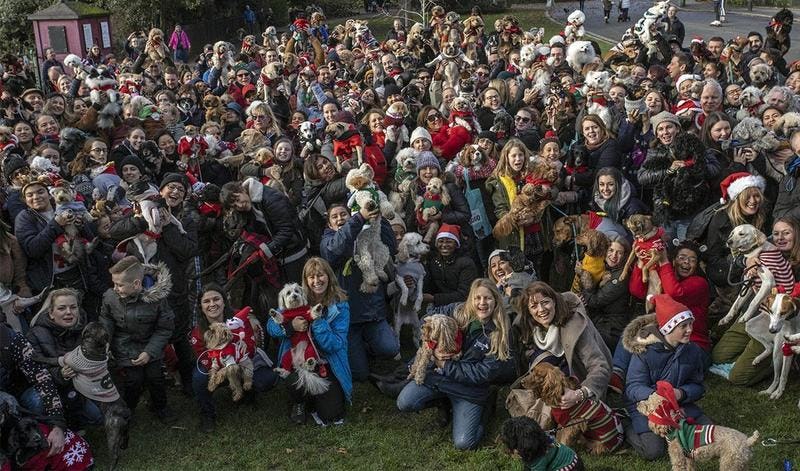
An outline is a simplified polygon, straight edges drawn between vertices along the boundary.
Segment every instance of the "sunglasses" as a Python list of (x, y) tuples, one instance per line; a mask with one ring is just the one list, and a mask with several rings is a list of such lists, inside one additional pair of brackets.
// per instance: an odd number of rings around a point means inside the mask
[(441, 114), (435, 113), (437, 114), (432, 114), (427, 116), (426, 119), (429, 122), (434, 122), (442, 117)]

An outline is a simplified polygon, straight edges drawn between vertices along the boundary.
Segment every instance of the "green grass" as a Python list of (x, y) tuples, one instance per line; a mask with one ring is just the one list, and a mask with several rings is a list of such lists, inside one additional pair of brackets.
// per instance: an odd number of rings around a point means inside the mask
[[(358, 384), (344, 425), (325, 428), (309, 425), (299, 427), (289, 422), (286, 392), (281, 385), (259, 397), (255, 406), (231, 404), (228, 388), (223, 388), (215, 394), (218, 408), (218, 426), (213, 438), (199, 433), (197, 410), (193, 402), (171, 391), (170, 403), (181, 418), (177, 426), (170, 428), (161, 425), (147, 411), (144, 403), (135, 412), (136, 420), (131, 433), (130, 448), (123, 453), (120, 470), (152, 470), (171, 469), (192, 471), (230, 469), (255, 470), (273, 469), (282, 470), (347, 470), (360, 469), (381, 470), (426, 469), (471, 470), (521, 469), (520, 465), (493, 443), (500, 426), (507, 415), (502, 405), (507, 389), (501, 391), (497, 415), (491, 422), (481, 448), (471, 452), (459, 452), (453, 448), (450, 428), (442, 429), (434, 425), (435, 411), (430, 409), (419, 413), (400, 413), (391, 399), (381, 396), (370, 384)], [(757, 428), (763, 437), (800, 437), (800, 411), (797, 406), (800, 389), (793, 370), (785, 396), (776, 402), (757, 395), (757, 389), (735, 387), (713, 376), (707, 378), (707, 396), (699, 403), (708, 415), (718, 423), (736, 428), (748, 434)], [(590, 471), (631, 470), (666, 471), (670, 469), (667, 457), (653, 464), (639, 459), (629, 452), (621, 455), (592, 457), (582, 453)], [(800, 449), (796, 444), (767, 448), (757, 445), (751, 470), (782, 470), (782, 460), (788, 457), (800, 466)], [(105, 468), (106, 454), (102, 429), (91, 429), (88, 436), (101, 470)], [(715, 463), (698, 467), (702, 470), (717, 470), (719, 465)], [(609, 403), (613, 406), (619, 396), (612, 396)]]

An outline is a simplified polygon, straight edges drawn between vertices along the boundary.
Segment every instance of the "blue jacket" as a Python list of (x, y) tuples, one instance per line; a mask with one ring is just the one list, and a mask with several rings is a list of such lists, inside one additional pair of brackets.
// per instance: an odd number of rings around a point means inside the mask
[(625, 394), (625, 400), (635, 433), (641, 433), (649, 431), (646, 418), (636, 410), (636, 403), (646, 399), (654, 392), (657, 381), (664, 380), (683, 391), (684, 397), (679, 401), (687, 416), (695, 418), (701, 416), (703, 412), (694, 402), (704, 397), (705, 389), (703, 384), (704, 378), (705, 352), (695, 343), (680, 344), (676, 349), (663, 342), (655, 322), (655, 314), (637, 317), (625, 329), (622, 339), (624, 347), (633, 354), (627, 372)]
[(493, 321), (489, 320), (483, 325), (478, 321), (474, 321), (469, 324), (466, 329), (462, 346), (462, 356), (457, 360), (446, 361), (440, 373), (431, 365), (425, 379), (425, 385), (442, 393), (480, 405), (485, 405), (489, 396), (489, 385), (503, 382), (509, 378), (513, 378), (515, 371), (513, 356), (510, 352), (509, 360), (503, 361), (487, 354), (491, 348), (490, 335), (496, 328)]
[[(348, 401), (351, 402), (352, 392), (352, 380), (348, 357), (348, 337), (350, 313), (349, 305), (347, 300), (327, 306), (324, 316), (311, 322), (311, 332), (314, 343), (321, 357), (328, 361), (330, 369), (340, 384)], [(271, 317), (267, 322), (267, 332), (274, 338), (281, 340), (278, 353), (278, 359), (282, 358), (284, 353), (290, 348), (290, 341), (284, 326), (277, 324)]]
[[(348, 261), (352, 259), (355, 241), (364, 224), (365, 220), (360, 214), (356, 213), (337, 231), (327, 228), (323, 234), (320, 249), (321, 257), (328, 261), (333, 269), (338, 275), (338, 281), (341, 287), (347, 292), (352, 314), (350, 318), (351, 324), (363, 323), (384, 320), (389, 309), (386, 303), (386, 284), (382, 282), (377, 292), (369, 294), (361, 292), (362, 272), (354, 261), (350, 261), (348, 275), (344, 274)], [(389, 249), (392, 259), (396, 253), (396, 240), (390, 224), (385, 218), (381, 218), (381, 240)]]

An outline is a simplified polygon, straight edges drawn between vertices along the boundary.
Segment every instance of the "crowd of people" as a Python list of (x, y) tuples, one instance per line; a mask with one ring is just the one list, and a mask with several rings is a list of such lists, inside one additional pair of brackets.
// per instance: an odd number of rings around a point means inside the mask
[[(580, 19), (552, 38), (507, 14), (490, 25), (476, 7), (463, 17), (434, 6), (428, 24), (395, 23), (385, 38), (374, 38), (366, 20), (328, 26), (322, 11), (293, 11), (291, 26), (242, 37), (240, 46), (220, 41), (190, 56), (190, 39), (178, 25), (167, 42), (161, 30), (130, 37), (124, 56), (102, 57), (90, 50), (80, 63), (60, 60), (49, 50), (40, 87), (14, 58), (5, 57), (2, 77), (0, 275), (5, 323), (0, 328), (1, 389), (48, 426), (48, 454), (63, 453), (77, 430), (104, 423), (104, 393), (87, 394), (79, 372), (64, 361), (87, 344), (87, 325), (98, 323), (109, 336), (108, 381), (134, 415), (145, 388), (151, 413), (165, 423), (197, 421), (204, 432), (215, 429), (217, 372), (229, 359), (214, 346), (221, 323), (239, 340), (229, 360), (243, 365), (245, 391), (236, 400), (249, 401), (279, 385), (290, 392), (289, 417), (296, 423), (343, 424), (356, 382), (370, 381), (405, 413), (437, 406), (442, 427), (451, 424), (456, 449), (478, 448), (499, 402), (515, 417), (549, 410), (526, 402), (521, 380), (539, 363), (550, 363), (579, 381), (560, 398), (564, 408), (618, 394), (629, 408), (623, 434), (635, 453), (650, 461), (665, 456), (666, 444), (634, 406), (656, 390), (656, 380), (669, 380), (685, 413), (703, 424), (712, 422), (695, 403), (705, 394), (704, 377), (712, 371), (736, 385), (756, 386), (772, 374), (771, 359), (752, 365), (764, 347), (737, 322), (722, 332), (713, 328), (739, 294), (754, 265), (767, 266), (788, 294), (800, 274), (800, 63), (786, 64), (792, 13), (781, 10), (762, 32), (686, 40), (674, 7), (660, 2), (606, 54), (584, 35)], [(453, 317), (458, 327), (459, 355), (436, 355), (422, 383), (407, 379), (416, 344), (402, 350), (395, 317), (410, 306), (417, 320), (436, 313)], [(746, 223), (767, 236), (773, 245), (756, 259), (732, 256), (727, 235)], [(420, 277), (394, 270), (409, 260), (415, 233), (429, 246)], [(175, 417), (166, 389), (173, 384), (197, 406), (196, 417)], [(374, 371), (380, 359), (397, 362), (396, 371)], [(547, 455), (571, 460), (552, 442)], [(660, 294), (650, 299), (652, 278), (660, 279)], [(512, 385), (508, 400), (497, 396), (503, 385)], [(369, 267), (384, 253), (389, 264)], [(522, 443), (515, 450), (532, 461)], [(256, 22), (247, 7), (248, 29)]]

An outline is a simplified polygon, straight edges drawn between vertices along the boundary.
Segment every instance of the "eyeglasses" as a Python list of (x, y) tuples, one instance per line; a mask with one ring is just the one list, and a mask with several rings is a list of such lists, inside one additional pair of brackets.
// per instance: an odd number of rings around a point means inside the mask
[(106, 148), (91, 148), (90, 150), (91, 152), (106, 153), (108, 152), (108, 149)]
[(481, 71), (477, 72), (476, 71), (476, 76), (479, 77), (485, 77), (489, 75), (488, 72), (484, 72)]
[(186, 189), (182, 186), (184, 185), (176, 184), (170, 184), (165, 187), (168, 192), (174, 192), (185, 193)]
[(515, 116), (515, 122), (519, 122), (526, 123), (532, 120), (530, 117), (516, 116)]
[(429, 122), (434, 122), (439, 119), (441, 118), (441, 114), (437, 113), (426, 116), (426, 120)]
[(432, 78), (428, 75), (422, 75), (418, 77), (420, 78), (418, 79), (422, 80), (426, 80)]

